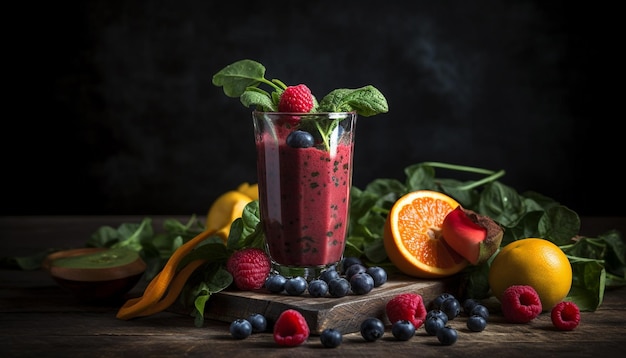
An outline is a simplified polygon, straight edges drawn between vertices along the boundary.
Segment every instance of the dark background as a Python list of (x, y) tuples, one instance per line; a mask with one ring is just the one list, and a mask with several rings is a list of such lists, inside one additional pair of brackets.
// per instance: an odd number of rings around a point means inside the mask
[[(278, 78), (291, 85), (306, 83), (319, 99), (335, 87), (354, 88), (372, 84), (387, 96), (390, 113), (358, 120), (353, 184), (361, 188), (377, 177), (404, 179), (404, 167), (424, 161), (438, 161), (508, 172), (500, 181), (520, 191), (533, 190), (555, 199), (582, 215), (625, 215), (623, 179), (623, 135), (617, 130), (622, 90), (614, 48), (624, 45), (616, 35), (615, 10), (599, 8), (599, 3), (559, 1), (251, 1), (80, 1), (48, 2), (7, 12), (13, 23), (5, 48), (6, 78), (11, 79), (3, 128), (3, 215), (48, 214), (205, 214), (215, 197), (245, 181), (256, 182), (251, 112), (210, 83), (213, 75), (226, 65), (247, 57), (265, 64), (268, 78)], [(438, 172), (440, 177), (456, 177), (456, 173)]]

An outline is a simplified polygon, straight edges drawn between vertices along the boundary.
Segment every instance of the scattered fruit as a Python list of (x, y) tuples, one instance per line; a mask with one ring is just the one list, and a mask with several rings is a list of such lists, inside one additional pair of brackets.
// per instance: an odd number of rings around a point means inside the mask
[(257, 333), (264, 332), (267, 328), (267, 320), (265, 316), (261, 314), (257, 313), (253, 313), (248, 316), (247, 321), (251, 323), (253, 333)]
[(435, 317), (440, 318), (443, 322), (444, 324), (448, 322), (448, 315), (444, 312), (439, 309), (432, 309), (427, 312), (426, 319), (427, 319), (431, 317)]
[(300, 312), (294, 309), (287, 309), (280, 314), (274, 325), (273, 336), (274, 340), (278, 345), (291, 347), (300, 345), (308, 339), (310, 332), (307, 322)]
[(461, 309), (461, 305), (457, 298), (452, 297), (447, 299), (442, 302), (440, 306), (440, 310), (444, 312), (448, 318), (449, 321), (453, 320), (458, 316), (460, 315)]
[(432, 336), (436, 336), (438, 331), (442, 328), (445, 327), (447, 321), (438, 316), (431, 316), (426, 319), (426, 320), (424, 324), (424, 327), (427, 334)]
[(322, 331), (320, 335), (320, 340), (323, 346), (329, 348), (334, 348), (339, 346), (342, 342), (343, 337), (340, 331), (332, 328), (327, 328)]
[(373, 342), (379, 339), (384, 335), (385, 329), (384, 323), (380, 319), (376, 318), (367, 318), (361, 323), (360, 327), (360, 331), (361, 335), (365, 340), (369, 342)]
[(483, 331), (486, 327), (487, 323), (487, 320), (483, 317), (479, 315), (473, 315), (469, 317), (468, 318), (466, 324), (467, 328), (471, 331), (475, 332), (479, 332)]
[(410, 321), (406, 320), (399, 320), (394, 323), (391, 328), (392, 335), (399, 341), (406, 341), (410, 339), (415, 335), (416, 329), (414, 325)]
[(244, 339), (248, 337), (252, 334), (253, 329), (251, 324), (248, 320), (240, 318), (235, 320), (230, 323), (229, 329), (231, 336), (236, 339)]
[(324, 280), (320, 279), (314, 279), (309, 283), (308, 287), (308, 291), (310, 296), (315, 298), (322, 297), (326, 296), (329, 290), (328, 285)]
[(459, 205), (446, 216), (442, 224), (442, 232), (443, 238), (449, 246), (473, 265), (480, 265), (487, 261), (500, 247), (504, 232), (502, 228), (494, 221), (491, 218), (463, 208)]
[(370, 275), (373, 279), (374, 283), (374, 287), (378, 287), (382, 285), (387, 282), (387, 278), (388, 278), (386, 270), (381, 267), (377, 266), (370, 266), (372, 267), (368, 267), (366, 273)]
[(329, 290), (329, 294), (333, 297), (337, 298), (344, 297), (349, 293), (351, 289), (349, 281), (344, 277), (340, 277), (332, 280), (328, 284)]
[(454, 298), (456, 297), (452, 294), (446, 292), (439, 295), (433, 299), (429, 305), (430, 309), (441, 309), (441, 304), (446, 300), (449, 298)]
[(542, 311), (542, 305), (539, 296), (532, 286), (524, 285), (514, 285), (507, 288), (502, 295), (500, 300), (503, 314), (507, 321), (513, 323), (527, 323), (536, 318)]
[(265, 285), (266, 289), (271, 293), (280, 293), (284, 291), (285, 285), (287, 281), (287, 278), (279, 274), (273, 274), (275, 275), (270, 275), (266, 280)]
[(265, 283), (271, 268), (270, 260), (267, 254), (261, 249), (249, 247), (235, 252), (227, 259), (226, 267), (227, 271), (233, 276), (233, 281), (238, 289), (243, 290), (253, 290), (262, 288)]
[(442, 345), (447, 346), (454, 344), (457, 341), (458, 337), (458, 332), (453, 328), (449, 326), (444, 326), (444, 327), (438, 330), (436, 334), (437, 338)]
[(477, 315), (482, 317), (486, 320), (489, 316), (489, 311), (487, 307), (481, 304), (476, 304), (471, 310), (469, 314), (469, 316)]
[(369, 293), (374, 287), (374, 281), (372, 277), (365, 272), (361, 272), (363, 273), (358, 273), (353, 275), (349, 280), (351, 291), (357, 295), (363, 295)]
[(411, 322), (416, 329), (422, 326), (426, 317), (427, 312), (421, 295), (413, 293), (404, 293), (395, 296), (386, 303), (386, 313), (389, 320), (392, 324), (400, 320), (407, 320)]
[(301, 295), (306, 291), (307, 287), (307, 283), (306, 279), (300, 276), (296, 276), (294, 277), (288, 278), (285, 284), (284, 289), (287, 294), (293, 296), (297, 296)]
[(580, 311), (578, 307), (574, 302), (568, 301), (562, 301), (554, 306), (551, 311), (551, 320), (554, 326), (558, 329), (567, 331), (575, 329), (579, 325), (580, 321)]
[(442, 238), (442, 225), (445, 218), (452, 210), (459, 206), (458, 202), (449, 196), (439, 192), (427, 190), (418, 190), (404, 195), (395, 202), (388, 215), (384, 225), (383, 242), (387, 255), (392, 263), (405, 274), (419, 278), (436, 278), (450, 276), (459, 272), (470, 263), (449, 246)]
[(494, 296), (501, 300), (503, 293), (510, 285), (529, 285), (536, 291), (540, 298), (543, 310), (548, 311), (556, 304), (564, 299), (569, 292), (572, 284), (572, 268), (568, 258), (560, 248), (550, 241), (538, 238), (526, 238), (509, 243), (497, 253), (491, 264), (488, 275), (488, 281)]

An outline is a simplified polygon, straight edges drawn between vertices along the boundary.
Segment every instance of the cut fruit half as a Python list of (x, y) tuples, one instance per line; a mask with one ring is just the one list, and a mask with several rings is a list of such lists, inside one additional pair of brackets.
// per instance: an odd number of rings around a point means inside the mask
[(446, 216), (459, 205), (457, 201), (445, 194), (436, 191), (426, 190), (419, 190), (407, 194), (398, 199), (392, 207), (387, 217), (384, 230), (384, 244), (386, 252), (390, 260), (399, 270), (408, 275), (419, 278), (437, 278), (450, 276), (459, 272), (470, 263), (451, 248), (442, 238), (441, 230), (443, 222)]

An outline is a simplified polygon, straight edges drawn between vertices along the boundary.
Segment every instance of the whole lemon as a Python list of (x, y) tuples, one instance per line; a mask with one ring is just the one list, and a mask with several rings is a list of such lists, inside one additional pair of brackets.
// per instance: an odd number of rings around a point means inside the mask
[(572, 284), (572, 270), (571, 265), (567, 257), (559, 247), (550, 241), (539, 238), (526, 238), (509, 243), (498, 252), (493, 260), (489, 270), (488, 281), (494, 296), (499, 299), (505, 290), (512, 285), (528, 285), (533, 287), (538, 294), (542, 304), (543, 311), (548, 311), (567, 296)]

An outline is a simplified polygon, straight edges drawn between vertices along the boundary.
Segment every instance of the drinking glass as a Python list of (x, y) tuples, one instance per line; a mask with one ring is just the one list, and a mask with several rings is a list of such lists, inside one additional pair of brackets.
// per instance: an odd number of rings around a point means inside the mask
[(302, 276), (309, 281), (319, 276), (321, 272), (340, 262), (344, 252), (349, 221), (350, 193), (352, 182), (352, 168), (355, 128), (357, 116), (356, 112), (300, 113), (264, 112), (254, 111), (253, 115), (256, 151), (261, 224), (265, 235), (267, 252), (271, 258), (273, 271), (286, 277)]

